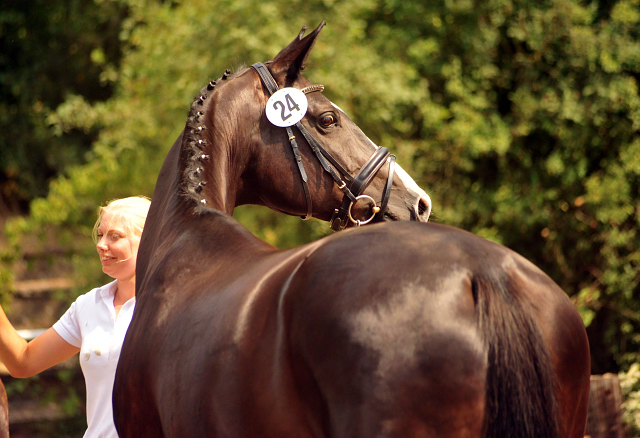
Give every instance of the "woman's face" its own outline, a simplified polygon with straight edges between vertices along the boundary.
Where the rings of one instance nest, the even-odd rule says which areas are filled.
[[[100,223],[97,230],[97,250],[99,254],[102,265],[102,271],[114,279],[123,280],[129,280],[135,276],[135,270],[137,253],[139,238],[131,232],[127,232],[122,219],[113,219],[109,212],[105,212],[101,219]]]

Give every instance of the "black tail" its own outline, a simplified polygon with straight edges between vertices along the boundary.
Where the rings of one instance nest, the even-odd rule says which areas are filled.
[[[532,314],[532,310],[524,307],[521,296],[509,281],[498,281],[486,278],[474,278],[474,292],[477,302],[479,328],[488,351],[486,430],[486,438],[555,438],[559,436],[559,411],[554,376],[548,351],[543,341],[540,330]]]

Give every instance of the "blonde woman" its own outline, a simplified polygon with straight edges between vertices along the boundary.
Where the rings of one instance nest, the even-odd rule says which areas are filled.
[[[22,339],[8,320],[4,311],[0,308],[0,358],[13,377],[29,377],[80,353],[80,362],[87,388],[87,414],[88,428],[84,435],[85,438],[117,438],[112,411],[112,389],[117,364],[123,340],[132,317],[135,304],[135,275],[137,251],[150,202],[146,197],[131,197],[112,201],[98,210],[98,218],[94,228],[94,238],[104,272],[115,280],[78,297],[63,316],[50,328],[28,343]]]

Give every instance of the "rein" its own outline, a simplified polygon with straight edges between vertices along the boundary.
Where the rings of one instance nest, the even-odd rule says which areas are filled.
[[[382,220],[389,200],[395,169],[395,156],[390,154],[389,149],[380,146],[364,165],[356,176],[352,177],[311,134],[299,121],[295,125],[304,137],[325,171],[329,173],[344,194],[342,205],[334,211],[330,223],[331,230],[337,231],[346,227],[349,219],[356,226],[370,223],[373,219]],[[307,214],[301,218],[307,221],[312,215],[312,202],[307,181],[307,177],[297,143],[291,127],[287,125],[286,129],[289,141],[301,176],[307,204]],[[362,194],[382,167],[389,158],[389,175],[383,193],[379,208],[374,199],[367,195]],[[255,70],[271,96],[280,88],[266,66],[262,63],[256,63],[250,67]],[[359,200],[365,198],[371,200],[373,204],[371,217],[364,221],[356,220],[352,217],[351,209]],[[302,90],[305,94],[325,89],[320,85],[313,85]]]

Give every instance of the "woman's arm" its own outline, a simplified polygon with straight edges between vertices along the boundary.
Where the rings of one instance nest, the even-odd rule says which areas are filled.
[[[80,349],[66,342],[54,329],[50,328],[28,343],[20,336],[7,318],[4,310],[0,308],[0,359],[7,368],[12,376],[22,378],[34,375],[71,357],[80,351]]]

